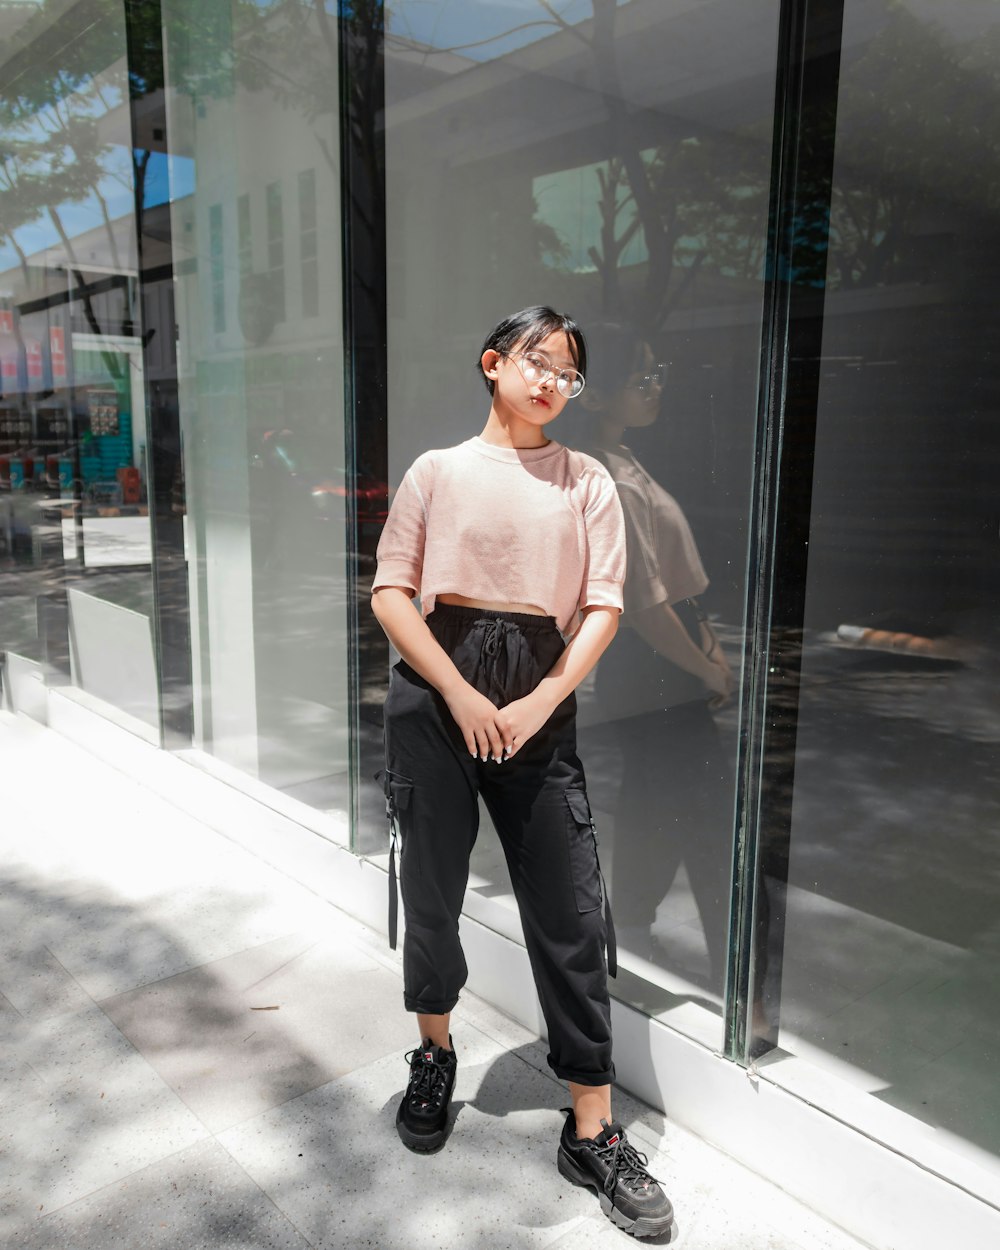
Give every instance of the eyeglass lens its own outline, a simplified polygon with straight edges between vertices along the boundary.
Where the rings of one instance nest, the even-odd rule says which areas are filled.
[[[657,365],[654,371],[641,377],[631,385],[636,389],[643,391],[663,386],[666,379],[666,365]]]
[[[573,398],[581,392],[584,386],[584,377],[575,369],[564,369],[556,371],[547,357],[541,353],[526,353],[520,359],[520,364],[524,378],[530,382],[538,382],[555,373],[555,385],[560,394],[568,398]]]

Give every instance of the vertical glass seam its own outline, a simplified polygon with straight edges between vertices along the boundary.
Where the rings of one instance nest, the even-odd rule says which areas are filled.
[[[769,201],[755,445],[754,488],[747,555],[744,662],[737,771],[732,908],[724,1017],[724,1056],[743,1063],[749,1002],[760,824],[760,787],[763,721],[765,712],[773,563],[773,530],[777,504],[778,475],[788,342],[787,275],[790,267],[796,155],[801,102],[806,0],[783,0],[779,17],[771,182]]]
[[[151,574],[153,605],[151,621],[157,685],[160,746],[179,750],[190,746],[193,722],[193,696],[191,674],[191,626],[186,574],[166,564],[156,481],[163,479],[163,455],[154,426],[150,376],[151,345],[144,326],[148,276],[144,270],[143,191],[137,187],[134,210],[136,230],[136,308],[143,365],[143,395],[148,463],[146,473],[151,545]],[[158,59],[157,80],[164,82],[162,13],[159,0],[146,8],[154,10],[155,20],[151,20],[148,10],[140,20],[133,0],[126,0],[123,8],[129,81],[129,110],[130,144],[134,151],[136,138],[149,117],[139,117],[136,104],[143,98],[132,72],[134,51],[141,41],[145,56],[155,55]],[[183,595],[169,607],[170,595],[165,596],[163,581],[180,576],[184,579]],[[185,645],[170,648],[175,658],[168,663],[168,633],[182,633]],[[166,611],[174,612],[175,629],[171,632],[164,624]],[[170,152],[165,116],[162,120],[164,151]],[[169,268],[172,274],[175,260],[171,236]],[[183,556],[182,548],[169,553],[176,559]],[[151,54],[150,45],[155,37],[155,48]]]
[[[346,546],[345,561],[347,626],[348,780],[349,848],[357,850],[360,813],[359,773],[360,769],[360,678],[357,553],[359,541],[356,491],[353,487],[357,480],[355,353],[354,349],[353,250],[351,176],[351,112],[347,20],[342,4],[338,8],[339,135],[340,140],[342,333],[343,345]]]
[[[776,148],[769,222],[769,236],[758,408],[758,462],[748,579],[746,656],[749,669],[741,712],[743,728],[739,765],[737,837],[738,887],[734,897],[735,922],[730,951],[731,988],[726,1001],[725,1056],[744,1064],[750,1062],[750,1013],[761,937],[770,942],[775,930],[760,934],[759,887],[762,825],[771,815],[764,806],[772,665],[775,658],[772,630],[779,566],[786,571],[781,549],[798,514],[785,500],[787,476],[786,413],[793,329],[792,306],[803,293],[795,281],[796,225],[801,208],[798,197],[806,132],[805,95],[811,81],[810,66],[835,51],[839,67],[844,0],[789,0],[782,12],[782,32],[779,41],[779,106],[776,110]],[[782,674],[793,680],[798,670],[793,648],[784,648]],[[832,170],[832,135],[827,149],[814,151],[812,166],[828,161]],[[818,318],[821,325],[825,283],[808,293],[820,299]],[[810,170],[814,177],[810,207],[818,208],[816,168]],[[820,72],[813,89],[830,91]],[[822,132],[808,136],[814,148],[823,142]],[[811,462],[796,465],[796,472],[811,474]],[[769,924],[783,926],[784,916],[770,915]]]

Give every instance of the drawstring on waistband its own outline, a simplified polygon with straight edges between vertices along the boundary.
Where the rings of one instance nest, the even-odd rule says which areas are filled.
[[[505,635],[512,627],[512,623],[499,618],[487,623],[484,639],[483,651],[487,656],[494,657],[499,654],[506,641]]]
[[[510,635],[519,633],[519,626],[513,622],[497,618],[486,623],[482,647],[482,654],[486,663],[490,698],[495,694],[500,698],[504,698],[508,676],[508,640]]]

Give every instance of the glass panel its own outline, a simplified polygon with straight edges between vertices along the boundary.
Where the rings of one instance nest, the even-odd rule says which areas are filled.
[[[764,900],[777,927],[784,918],[784,953],[772,939],[769,962],[758,966],[758,1037],[776,1033],[779,1048],[761,1061],[761,1070],[816,1100],[853,1098],[849,1118],[925,1158],[975,1191],[1000,1195],[1000,1089],[995,1078],[995,1041],[1000,1021],[995,983],[1000,926],[1000,724],[996,669],[1000,552],[996,484],[1000,460],[1000,367],[992,349],[1000,246],[1000,146],[997,111],[1000,76],[1000,11],[993,4],[847,1],[839,99],[803,628],[794,789],[775,800],[791,817],[791,844],[769,854]]]
[[[209,242],[213,329],[217,332],[223,332],[226,327],[223,238],[223,225],[222,204],[216,204],[209,207]]]
[[[153,149],[132,144],[123,7],[105,5],[99,21],[82,21],[73,5],[9,5],[0,16],[0,194],[4,203],[0,231],[0,554],[4,569],[4,593],[0,601],[0,649],[8,652],[7,689],[16,706],[44,716],[39,677],[152,741],[159,739],[159,698],[154,648],[146,404],[136,229],[148,230],[165,211],[161,159]],[[164,258],[153,249],[143,263],[153,267]]]
[[[282,200],[282,186],[280,182],[272,182],[266,187],[267,259],[270,282],[269,286],[272,309],[275,321],[279,322],[285,319],[284,235],[284,224]]]
[[[191,3],[175,0],[163,5],[171,166],[170,191],[177,294],[178,363],[194,681],[194,740],[198,760],[239,785],[266,784],[263,800],[280,804],[333,837],[346,840],[348,799],[346,547],[347,482],[344,457],[344,426],[337,36],[336,23],[321,9],[298,8],[292,21],[282,3]]]
[[[743,642],[744,575],[751,490],[778,9],[776,0],[666,5],[650,0],[559,4],[426,4],[401,0],[386,9],[385,114],[388,304],[388,433],[392,485],[421,451],[458,443],[483,429],[490,401],[474,368],[486,333],[505,314],[539,302],[573,313],[590,336],[593,364],[588,388],[553,426],[554,438],[599,456],[615,475],[628,518],[631,553],[626,616],[610,653],[579,691],[579,738],[622,950],[614,993],[717,1047],[720,1043],[730,895],[737,716],[734,698],[715,705],[705,675],[724,690],[723,656],[738,673]],[[471,915],[506,929],[513,904],[503,858],[484,811],[468,902]],[[385,847],[381,824],[369,834],[372,854]]]
[[[315,262],[317,254],[317,227],[315,170],[311,169],[298,174],[300,231],[300,256],[302,291],[302,312],[304,317],[318,316],[319,307],[319,277]]]

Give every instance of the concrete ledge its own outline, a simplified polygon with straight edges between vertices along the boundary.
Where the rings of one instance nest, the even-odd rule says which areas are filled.
[[[4,656],[3,675],[3,705],[6,710],[26,715],[42,724],[46,724],[48,712],[47,666],[9,650]]]

